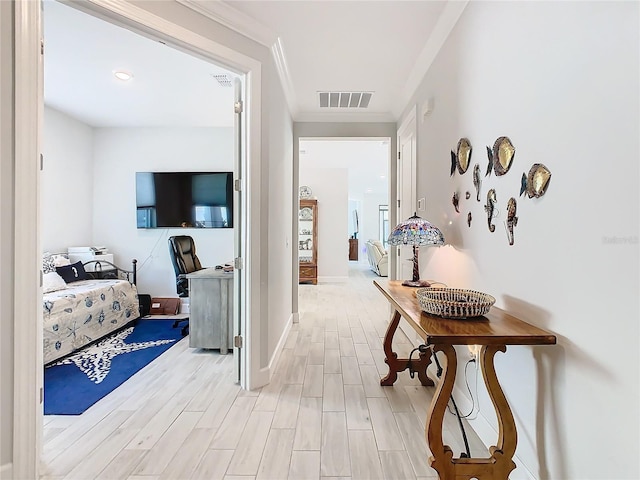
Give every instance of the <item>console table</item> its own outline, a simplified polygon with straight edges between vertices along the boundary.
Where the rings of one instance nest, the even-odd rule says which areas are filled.
[[[431,403],[426,424],[425,433],[432,454],[429,459],[430,466],[437,471],[441,480],[466,480],[475,478],[479,480],[507,480],[510,473],[516,466],[512,459],[516,451],[517,433],[513,415],[497,378],[494,365],[494,355],[499,351],[506,352],[506,345],[549,345],[557,343],[555,335],[516,318],[496,307],[492,307],[489,313],[482,317],[466,320],[447,319],[423,313],[414,294],[415,288],[402,286],[400,281],[373,281],[376,286],[391,304],[394,312],[386,333],[383,345],[389,372],[381,381],[381,385],[393,385],[397,377],[397,372],[410,368],[417,372],[422,385],[433,385],[426,372],[431,356],[443,351],[447,359],[443,374]],[[455,382],[457,361],[454,345],[481,345],[479,362],[487,390],[497,414],[498,424],[498,443],[489,449],[490,456],[486,458],[454,458],[451,448],[443,442],[442,433],[444,417]],[[399,359],[392,347],[392,341],[401,317],[405,318],[429,348],[428,352],[422,353],[418,359]]]
[[[213,268],[206,268],[186,275],[189,282],[189,344],[190,348],[220,349],[220,354],[227,354],[233,343],[233,282],[234,274]]]

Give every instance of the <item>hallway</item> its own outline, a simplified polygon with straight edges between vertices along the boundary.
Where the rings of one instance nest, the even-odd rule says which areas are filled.
[[[79,417],[45,416],[42,480],[101,479],[155,480],[164,479],[275,479],[408,479],[437,478],[436,472],[427,466],[428,451],[424,437],[424,423],[433,388],[425,388],[403,371],[394,387],[380,387],[379,380],[387,371],[381,344],[390,314],[387,302],[372,284],[375,277],[366,264],[351,262],[348,283],[300,285],[300,322],[292,327],[271,383],[258,391],[244,392],[231,381],[233,356],[188,349],[187,341],[182,341]],[[455,417],[447,414],[445,439],[457,453],[463,450]],[[408,354],[412,348],[406,339],[395,346],[398,355]]]

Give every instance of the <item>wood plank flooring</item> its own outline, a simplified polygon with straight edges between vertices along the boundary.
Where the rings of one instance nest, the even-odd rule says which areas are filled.
[[[366,264],[351,262],[348,283],[300,285],[300,322],[292,327],[270,384],[257,391],[244,391],[232,381],[233,356],[189,348],[185,338],[80,416],[44,416],[42,480],[187,480],[384,479],[413,480],[438,478],[427,462],[429,453],[424,436],[425,416],[435,387],[423,387],[403,371],[393,387],[381,387],[378,380],[388,372],[381,343],[390,317],[389,304],[371,283],[375,277]],[[445,440],[457,454],[463,450],[455,417],[446,415]],[[395,351],[406,356],[413,347],[403,335],[397,335]],[[473,449],[485,449],[470,428],[466,428]]]

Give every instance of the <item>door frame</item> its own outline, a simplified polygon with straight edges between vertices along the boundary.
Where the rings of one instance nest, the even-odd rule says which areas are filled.
[[[411,186],[410,199],[413,204],[413,208],[406,209],[410,217],[412,211],[417,211],[417,131],[416,106],[414,105],[402,120],[398,129],[397,136],[397,150],[398,154],[396,167],[397,173],[397,192],[395,209],[396,211],[396,225],[408,218],[405,213],[404,218],[400,218],[399,210],[405,209],[407,205],[398,206],[401,199],[400,184],[405,185],[404,178],[402,178],[402,172],[400,167],[407,159],[400,159],[401,155],[403,142],[403,138],[407,138],[412,143],[410,163],[410,178]],[[395,279],[402,280],[402,261],[400,258],[403,246],[396,246],[393,256],[396,261],[394,271]]]
[[[13,477],[18,478],[38,478],[42,431],[42,381],[41,276],[39,181],[43,99],[41,94],[43,73],[41,50],[42,29],[41,18],[42,6],[40,0],[16,0],[14,16],[16,62],[14,74],[15,102],[15,202],[14,206],[15,230],[14,276],[15,282],[14,307],[14,342]],[[256,60],[123,0],[87,0],[67,2],[76,8],[189,53],[223,65],[230,70],[245,75],[246,178],[242,179],[245,211],[240,220],[244,234],[244,271],[241,287],[247,299],[260,299],[260,231],[254,232],[252,226],[261,223],[252,221],[252,212],[259,217],[261,193],[261,99],[262,63]],[[242,356],[241,387],[248,389],[262,382],[260,364],[260,344],[261,318],[259,302],[246,301],[240,320],[243,327],[245,348],[240,350]]]

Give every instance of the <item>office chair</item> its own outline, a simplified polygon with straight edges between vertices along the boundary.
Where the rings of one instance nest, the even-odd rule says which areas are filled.
[[[195,242],[191,236],[180,235],[182,236],[171,236],[168,240],[170,254],[174,268],[176,277],[176,289],[179,297],[188,297],[189,294],[187,274],[203,269],[196,253]],[[175,321],[173,327],[177,327],[180,322],[186,321],[187,325],[182,328],[182,333],[184,337],[188,332],[188,317],[187,319]]]

